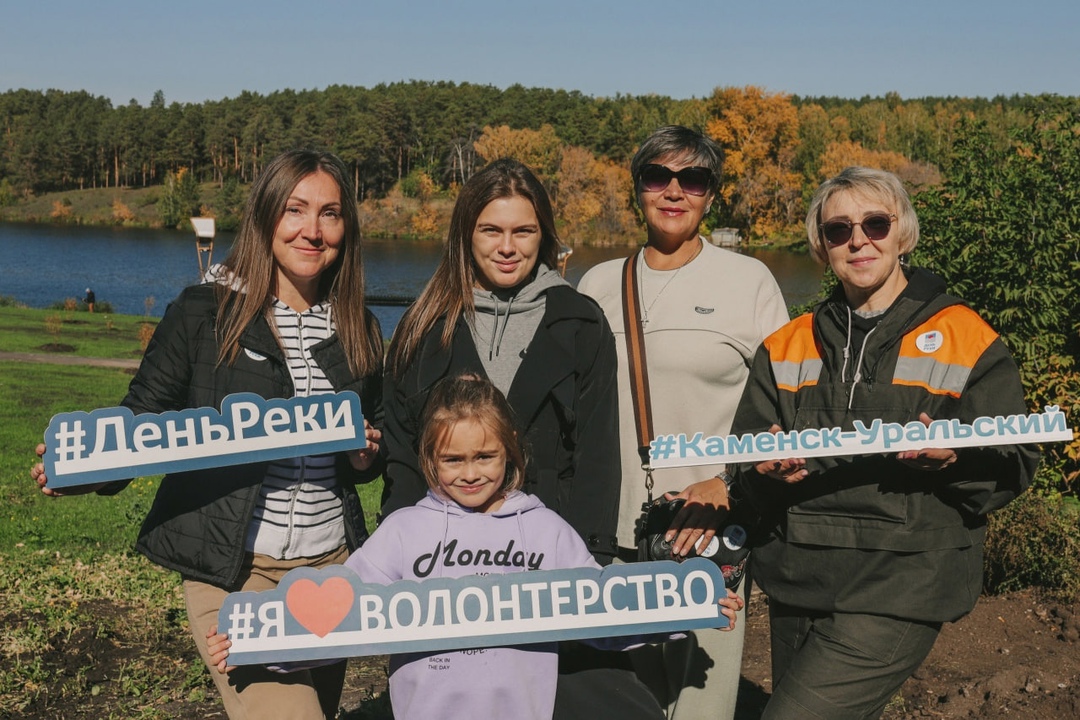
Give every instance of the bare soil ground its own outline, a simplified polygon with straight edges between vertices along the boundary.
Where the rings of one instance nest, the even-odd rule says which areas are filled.
[[[885,711],[886,720],[925,718],[1080,718],[1080,615],[1076,606],[1043,600],[1030,590],[998,597],[983,597],[971,615],[945,628],[930,657]],[[49,639],[40,658],[43,681],[54,686],[77,677],[84,692],[57,695],[46,692],[17,714],[22,718],[85,718],[122,717],[146,714],[187,720],[224,717],[207,676],[192,664],[192,649],[180,617],[144,646],[128,644],[116,634],[87,631]],[[737,719],[758,718],[771,690],[767,602],[759,593],[751,601]],[[352,660],[339,718],[349,720],[389,717],[385,657]],[[139,678],[131,676],[136,672],[167,675],[172,692],[155,692],[154,708],[139,705]],[[100,613],[115,613],[117,626],[124,626],[123,614],[141,611],[101,601]],[[34,623],[36,618],[5,615],[0,623]]]
[[[930,656],[887,708],[882,717],[888,720],[912,720],[918,718],[1001,718],[1048,719],[1080,717],[1080,619],[1075,605],[1041,600],[1035,592],[1025,591],[1002,596],[981,598],[973,613],[956,623],[945,626]],[[771,690],[767,600],[756,594],[750,606],[738,719],[758,718]]]

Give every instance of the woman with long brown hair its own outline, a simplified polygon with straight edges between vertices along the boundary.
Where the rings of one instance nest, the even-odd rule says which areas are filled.
[[[206,637],[228,592],[272,589],[291,568],[342,563],[367,537],[356,484],[372,480],[380,474],[382,339],[377,321],[364,305],[363,267],[355,199],[347,170],[338,157],[325,153],[292,150],[271,161],[252,186],[233,250],[207,283],[185,289],[169,307],[154,334],[122,405],[137,414],[220,406],[226,395],[247,391],[268,399],[353,390],[360,396],[368,446],[356,451],[169,474],[163,479],[135,547],[154,562],[181,573],[190,627],[204,661],[211,662]],[[339,663],[283,677],[260,666],[239,667],[228,675],[212,673],[230,718],[335,718],[346,664]],[[109,495],[121,491],[126,481],[75,489]],[[46,495],[64,494],[49,488],[41,464],[30,473]]]
[[[599,564],[608,565],[615,555],[620,476],[615,349],[612,333],[599,307],[568,284],[556,270],[559,243],[549,196],[535,175],[521,162],[504,158],[489,165],[464,184],[456,202],[442,258],[430,282],[401,320],[389,347],[386,381],[386,444],[389,452],[383,514],[417,503],[428,489],[417,459],[420,420],[432,388],[444,377],[466,372],[490,379],[506,396],[516,416],[517,432],[530,453],[523,488],[559,514],[578,532]],[[560,673],[554,717],[656,717],[660,711],[644,686],[637,682],[622,652],[610,658],[576,643],[560,648]]]
[[[388,468],[383,514],[411,505],[423,497],[427,486],[416,459],[419,419],[431,388],[445,376],[469,371],[490,379],[508,397],[533,460],[527,470],[524,491],[537,496],[574,526],[602,565],[613,558],[618,489],[618,447],[616,443],[615,349],[612,335],[599,308],[567,284],[555,270],[559,245],[549,196],[533,173],[522,163],[504,158],[489,165],[465,183],[455,204],[444,254],[431,280],[398,325],[388,351],[386,385]]]

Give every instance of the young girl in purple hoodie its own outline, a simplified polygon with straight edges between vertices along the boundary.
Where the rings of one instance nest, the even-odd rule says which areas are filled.
[[[520,492],[526,462],[515,432],[512,412],[505,399],[490,381],[469,374],[445,378],[432,392],[424,411],[418,456],[429,487],[428,495],[415,505],[393,512],[345,563],[366,582],[387,584],[403,580],[584,567],[600,569],[576,531],[534,496]],[[397,720],[440,717],[549,719],[553,714],[558,663],[557,642],[527,645],[391,655],[389,687],[394,715]],[[732,629],[743,602],[731,591],[720,603]],[[586,641],[604,649],[629,649],[643,638],[614,638]],[[226,635],[216,635],[218,667],[225,670],[228,644]]]

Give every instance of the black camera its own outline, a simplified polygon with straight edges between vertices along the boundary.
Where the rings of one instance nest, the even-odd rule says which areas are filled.
[[[681,499],[667,500],[660,498],[652,502],[642,503],[642,513],[637,522],[636,533],[639,561],[672,560],[680,562],[690,557],[699,556],[710,560],[718,565],[724,577],[726,587],[733,590],[737,589],[745,572],[746,564],[750,550],[748,528],[732,512],[728,513],[714,537],[704,546],[701,540],[691,549],[686,558],[672,555],[672,543],[665,539],[665,535],[685,501]]]

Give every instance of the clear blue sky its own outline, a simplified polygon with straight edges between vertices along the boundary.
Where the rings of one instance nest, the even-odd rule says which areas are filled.
[[[677,0],[330,0],[168,0],[4,0],[0,14],[0,92],[15,88],[85,90],[123,104],[132,98],[146,106],[157,88],[164,91],[167,102],[199,102],[237,96],[242,90],[320,89],[332,84],[367,85],[413,79],[569,89],[597,96],[655,93],[680,98],[708,96],[715,87],[754,85],[799,95],[878,96],[894,90],[905,98],[947,95],[992,97],[997,94],[1052,92],[1080,96],[1080,0]]]

